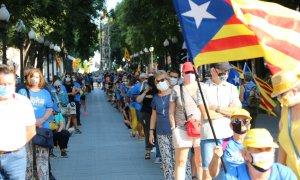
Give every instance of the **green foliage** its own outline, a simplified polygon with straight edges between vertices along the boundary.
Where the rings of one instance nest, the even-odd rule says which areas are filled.
[[[22,19],[27,28],[26,38],[31,26],[38,36],[42,34],[45,38],[54,43],[65,47],[69,53],[78,56],[83,59],[88,59],[99,46],[97,39],[98,39],[98,31],[97,26],[93,21],[99,16],[98,12],[103,7],[104,0],[54,0],[56,1],[48,0],[9,0],[1,2],[5,4],[11,15],[8,33],[8,45],[13,46],[17,44],[16,38],[15,27],[14,27],[18,19]]]

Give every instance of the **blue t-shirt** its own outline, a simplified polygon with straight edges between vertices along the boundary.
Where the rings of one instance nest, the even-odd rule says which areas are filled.
[[[269,180],[297,180],[297,178],[293,171],[289,168],[279,163],[274,163],[271,170],[271,174],[269,178]],[[227,173],[223,179],[228,180],[235,180],[239,179],[244,180],[251,180],[247,167],[248,166],[244,163],[234,168],[230,169]]]
[[[252,82],[248,82],[243,85],[245,89],[244,95],[243,99],[244,97],[244,99],[242,103],[242,107],[244,108],[248,107],[248,105],[247,100],[250,94],[250,90],[255,86],[256,86],[254,82],[250,81]]]
[[[137,82],[133,88],[131,89],[130,96],[134,96],[135,98],[140,94],[140,90],[141,84],[140,82]],[[135,100],[130,99],[130,105],[136,109],[137,110],[141,110],[142,105],[141,104],[136,102]]]
[[[172,134],[171,127],[169,120],[169,115],[168,117],[169,109],[170,95],[163,96],[159,96],[157,93],[153,98],[152,100],[152,104],[151,105],[153,110],[156,110],[157,117],[156,124],[156,133],[159,135],[170,135]]]
[[[39,90],[41,91],[35,92],[29,90],[30,94],[30,99],[34,109],[35,118],[37,119],[42,118],[45,114],[46,110],[49,108],[53,109],[52,99],[50,94],[47,90],[43,89]],[[20,89],[18,93],[27,97],[27,93],[25,89]],[[43,123],[43,128],[49,128],[49,122],[48,120]]]
[[[230,137],[228,141],[228,143],[224,152],[223,155],[224,162],[226,166],[227,170],[237,167],[239,165],[244,163],[244,158],[242,157],[241,150],[243,148],[243,144],[238,142],[233,139],[233,137]],[[217,179],[223,179],[221,178],[225,175],[223,169],[223,167],[220,173],[220,174]]]
[[[78,102],[80,102],[80,96],[81,96],[78,92],[75,96],[74,100]],[[75,82],[74,85],[76,89],[80,89],[81,87],[81,85],[77,82]]]
[[[67,93],[63,92],[63,93],[56,94],[57,97],[60,102],[61,100],[61,104],[63,107],[67,107],[67,106],[69,102],[68,96]]]

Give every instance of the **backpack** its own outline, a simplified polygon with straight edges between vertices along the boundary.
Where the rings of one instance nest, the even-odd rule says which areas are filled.
[[[250,89],[249,94],[249,95],[246,101],[249,107],[252,108],[258,108],[260,104],[260,98],[257,86],[254,86]]]

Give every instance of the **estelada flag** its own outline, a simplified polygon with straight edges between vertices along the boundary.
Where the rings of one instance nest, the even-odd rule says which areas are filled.
[[[254,33],[235,16],[230,0],[214,0],[203,2],[188,0],[173,0],[176,12],[180,23],[187,48],[196,66],[219,62],[239,60],[261,57],[263,56],[263,52],[257,38]]]
[[[274,3],[266,2],[255,0],[231,0],[237,18],[241,20],[250,30],[254,32],[258,39],[264,51],[264,56],[270,70],[272,74],[274,74],[282,69],[288,70],[300,64],[300,13],[297,11],[289,9],[280,5]]]
[[[126,60],[130,60],[130,56],[127,48],[125,48],[124,57]]]

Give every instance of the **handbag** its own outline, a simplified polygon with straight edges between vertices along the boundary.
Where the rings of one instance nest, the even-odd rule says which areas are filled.
[[[185,101],[184,101],[182,85],[180,85],[180,89],[181,97],[182,104],[185,118],[187,122],[186,121],[186,126],[187,134],[189,137],[193,137],[200,138],[201,125],[201,121],[200,120],[192,119],[188,119],[185,109]]]
[[[60,111],[63,116],[69,116],[70,114],[69,108],[68,107],[64,107],[60,105],[59,104]]]
[[[52,130],[45,128],[37,128],[36,130],[36,134],[33,138],[32,140],[33,144],[41,146],[47,148],[52,148],[54,146],[53,135]]]

